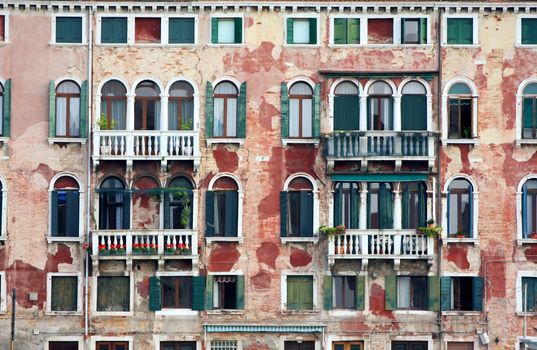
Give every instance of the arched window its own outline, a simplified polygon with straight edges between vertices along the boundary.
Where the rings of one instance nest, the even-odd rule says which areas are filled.
[[[289,90],[289,138],[311,138],[313,134],[313,91],[309,85],[303,82],[294,83]]]
[[[111,80],[104,84],[101,90],[101,116],[107,120],[107,129],[122,130],[126,130],[126,88],[122,83],[116,80]]]
[[[360,196],[358,183],[346,182],[337,182],[334,188],[334,226],[343,225],[349,229],[358,229],[359,227]]]
[[[56,136],[61,137],[79,137],[80,117],[80,87],[73,81],[68,80],[60,83],[56,88]]]
[[[523,91],[523,118],[522,139],[537,139],[537,83],[531,83],[526,86]]]
[[[448,234],[452,236],[455,235],[461,235],[468,238],[473,238],[473,188],[471,183],[467,179],[461,178],[456,178],[450,182],[448,189],[447,207],[448,215]]]
[[[336,86],[334,93],[334,130],[359,130],[359,104],[360,104],[358,87],[354,83],[347,81],[343,81]]]
[[[146,79],[138,84],[135,91],[135,130],[159,130],[160,126],[160,90],[157,84]]]
[[[102,182],[99,191],[99,229],[103,230],[118,229],[126,229],[130,228],[130,192],[125,187],[123,181],[116,177],[109,177]]]
[[[177,81],[170,88],[169,94],[168,111],[168,130],[193,130],[194,100],[193,96],[194,92],[192,87],[188,82],[182,81]]]
[[[426,225],[427,217],[427,201],[426,186],[421,182],[407,182],[402,184],[402,229],[416,229],[419,227],[423,227]]]
[[[411,81],[406,83],[402,91],[403,95],[401,101],[401,126],[402,130],[427,130],[427,105],[426,88],[419,82],[415,81]]]
[[[51,192],[51,211],[50,234],[53,237],[79,237],[80,223],[80,189],[77,181],[73,178],[69,176],[61,176],[54,182],[53,189]]]
[[[235,85],[227,80],[217,84],[214,90],[214,114],[213,137],[237,137],[237,113],[238,91]]]
[[[193,190],[194,188],[190,180],[183,176],[178,176],[169,183],[167,190],[164,194],[164,229],[192,229],[193,221]]]
[[[537,179],[530,179],[525,182],[522,188],[522,230],[523,238],[527,238],[532,237],[533,234],[537,234]]]
[[[472,136],[473,100],[472,92],[469,86],[464,83],[456,83],[449,89],[448,104],[449,123],[448,128],[448,138],[457,138],[468,139],[474,137]]]
[[[377,81],[371,85],[368,91],[368,130],[393,130],[393,90],[388,83],[381,81]]]
[[[368,221],[367,225],[368,229],[393,229],[393,210],[394,204],[391,183],[372,183],[368,183],[367,213]]]
[[[294,177],[289,183],[287,187],[282,191],[280,196],[281,214],[281,237],[312,237],[314,229],[313,225],[314,221],[314,204],[313,185],[309,179],[304,177]]]
[[[206,193],[206,236],[211,237],[237,237],[239,232],[239,198],[238,193],[239,189],[238,184],[233,178],[227,176],[223,176],[218,178]]]

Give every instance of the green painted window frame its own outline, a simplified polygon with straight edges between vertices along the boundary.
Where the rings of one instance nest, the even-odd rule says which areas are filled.
[[[244,18],[241,16],[221,16],[217,15],[211,18],[210,32],[211,34],[211,44],[220,45],[239,45],[244,44]],[[218,38],[219,26],[219,20],[230,20],[234,20],[234,42],[219,42]]]
[[[314,295],[315,291],[315,280],[312,275],[286,275],[286,285],[287,293],[285,302],[287,310],[294,311],[310,311],[316,308]],[[297,293],[293,294],[298,297],[298,300],[293,300],[294,297],[290,295],[293,288]]]
[[[320,36],[318,24],[319,18],[317,17],[295,17],[291,16],[285,18],[285,29],[286,27],[285,43],[288,45],[298,45],[296,46],[305,45],[319,45],[319,36]],[[294,43],[294,20],[309,20],[309,39],[308,43]]]
[[[84,37],[83,33],[84,29],[84,20],[82,16],[64,16],[60,15],[55,17],[55,43],[60,44],[83,44]]]
[[[50,312],[77,312],[81,309],[81,305],[79,305],[79,282],[78,275],[72,275],[54,274],[50,276]],[[69,291],[67,288],[74,288]]]

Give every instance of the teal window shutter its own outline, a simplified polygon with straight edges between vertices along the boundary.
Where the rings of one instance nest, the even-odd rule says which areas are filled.
[[[356,279],[355,294],[355,306],[357,310],[364,310],[365,306],[365,287],[366,289],[365,280],[365,276],[356,276],[355,281]]]
[[[334,130],[359,130],[359,95],[335,95],[334,98]]]
[[[236,299],[237,297],[236,304],[236,308],[240,310],[244,309],[245,303],[245,295],[244,297],[245,291],[245,276],[243,275],[237,275],[236,278]]]
[[[333,24],[334,22],[334,32],[333,36],[334,44],[348,44],[347,37],[347,19],[343,18],[335,18]]]
[[[350,193],[350,229],[359,229],[359,220],[360,200],[360,195],[359,191],[358,184],[351,184]],[[340,224],[344,224],[343,222]]]
[[[442,311],[450,310],[451,308],[451,277],[441,277],[440,280],[440,307]]]
[[[211,237],[213,236],[215,231],[214,218],[214,192],[212,191],[206,191],[206,223],[205,236],[207,237]]]
[[[287,84],[285,83],[281,83],[281,137],[284,139],[288,138],[289,132],[288,120],[289,110],[288,91]]]
[[[535,294],[536,290],[535,285],[536,287],[537,278],[533,277],[522,277],[522,288],[521,292],[522,298],[522,304],[521,308],[524,313],[524,311],[531,312],[535,312],[535,306],[536,296]],[[526,310],[524,310],[524,296],[526,300]],[[525,287],[525,286],[527,286],[527,292]]]
[[[427,130],[427,99],[426,95],[420,94],[412,95],[414,94],[406,94],[402,96],[401,103],[401,122],[402,130]]]
[[[379,210],[380,222],[380,229],[393,229],[393,196],[391,191],[387,189],[386,183],[379,183],[379,202],[380,206]]]
[[[349,18],[347,22],[347,44],[360,44],[360,19],[356,18]]]
[[[215,17],[211,18],[211,43],[216,44],[218,43],[218,25],[219,19]]]
[[[300,306],[300,281],[294,276],[287,276],[287,304],[286,306],[287,310],[298,310]]]
[[[309,40],[309,44],[317,44],[317,19],[315,18],[310,18],[309,21],[309,28],[310,32],[309,33],[310,37]]]
[[[428,279],[428,309],[436,311],[440,310],[440,277],[438,276],[429,276]]]
[[[229,237],[238,237],[238,195],[237,191],[225,191],[225,206],[226,210],[225,217],[226,215],[225,222],[225,229],[224,236]]]
[[[461,35],[460,39],[462,44],[469,44],[467,45],[473,44],[473,19],[469,18],[470,19],[462,19],[462,29],[460,35]]]
[[[2,116],[3,120],[2,131],[1,135],[4,137],[10,137],[10,127],[11,105],[11,91],[12,83],[11,79],[6,80],[4,85],[3,104]]]
[[[205,116],[205,130],[206,138],[212,138],[213,134],[214,109],[213,98],[213,90],[211,82],[207,82],[206,89],[206,93]]]
[[[206,281],[206,287],[205,292],[206,290],[205,297],[205,310],[212,310],[213,308],[213,295],[214,281],[214,277],[212,276],[207,276]]]
[[[300,235],[303,237],[313,237],[313,193],[308,191],[300,191]]]
[[[82,43],[82,17],[56,17],[56,43]]]
[[[483,286],[484,288],[483,278],[479,277],[473,277],[472,286],[472,309],[475,311],[482,311],[483,309]]]
[[[458,42],[459,23],[456,18],[448,18],[447,21],[447,44],[457,44]]]
[[[51,138],[55,137],[56,123],[56,104],[55,85],[54,81],[50,81],[49,84],[49,137]]]
[[[88,81],[86,80],[82,83],[81,87],[80,102],[80,114],[79,133],[79,137],[84,138],[86,137],[87,121],[87,111],[88,103],[87,105],[88,85]]]
[[[314,92],[314,96],[313,117],[313,138],[319,138],[320,136],[320,123],[321,101],[321,85],[322,84],[318,83],[315,86]]]
[[[195,22],[194,18],[169,18],[169,33],[168,42],[171,44],[193,44],[195,41]]]
[[[527,215],[528,207],[527,203],[528,199],[527,195],[528,193],[527,188],[527,184],[523,185],[522,201],[521,205],[522,209],[522,234],[523,238],[528,238],[529,235]]]
[[[164,229],[169,229],[172,227],[170,221],[170,199],[171,193],[169,192],[164,192],[163,195],[163,212],[164,210],[163,217],[163,223]]]
[[[67,209],[66,218],[66,236],[71,237],[78,237],[79,235],[79,192],[71,190],[66,192],[66,205]]]
[[[324,309],[327,310],[331,310],[332,308],[332,276],[329,275],[325,275],[323,279],[323,299]]]
[[[288,192],[286,191],[281,191],[280,194],[280,236],[282,237],[286,237],[287,235],[287,225],[288,203]]]
[[[537,44],[537,18],[522,18],[521,21],[521,44],[528,45],[533,45]]]
[[[51,228],[51,236],[55,237],[56,236],[58,235],[58,218],[59,214],[58,210],[59,206],[59,196],[57,191],[52,191],[51,194],[51,224],[50,222]]]
[[[123,229],[130,229],[130,201],[131,199],[130,192],[126,191],[123,195]]]
[[[234,39],[235,39],[234,42],[235,43],[239,44],[242,43],[242,33],[243,31],[242,18],[235,18],[234,21],[235,28]]]
[[[101,43],[105,43],[118,44],[127,43],[127,17],[101,17]]]
[[[287,18],[287,44],[293,44],[294,42],[293,37],[294,39],[294,22],[293,18]]]
[[[161,285],[160,280],[158,277],[152,276],[150,277],[149,278],[149,310],[152,311],[156,311],[161,310]]]
[[[342,195],[341,186],[337,185],[335,186],[337,186],[334,192],[334,217],[333,222],[335,226],[342,225],[343,223],[343,217],[342,208],[341,203],[342,205]]]
[[[393,275],[387,275],[389,276],[385,276],[385,309],[388,310],[396,310],[397,306],[397,276]]]
[[[206,278],[205,276],[193,276],[192,281],[192,310],[196,311],[200,311],[204,310]]]
[[[243,82],[240,87],[240,92],[238,102],[239,103],[238,108],[238,130],[237,134],[238,138],[246,138],[246,130],[247,108],[247,83]]]
[[[421,18],[420,21],[420,33],[419,31],[420,39],[420,43],[423,44],[427,44],[427,18]]]

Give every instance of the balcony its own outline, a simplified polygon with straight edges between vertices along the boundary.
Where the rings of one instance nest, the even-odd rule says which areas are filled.
[[[335,161],[361,161],[362,171],[367,170],[367,163],[370,159],[379,161],[386,160],[395,162],[396,171],[401,168],[402,161],[426,161],[430,170],[434,166],[435,152],[434,142],[436,138],[432,132],[422,131],[350,131],[348,132],[335,132],[328,138],[327,157],[329,170],[333,170]]]
[[[422,259],[427,260],[429,264],[432,264],[434,255],[434,242],[435,238],[421,234],[417,234],[416,230],[348,230],[343,234],[331,236],[329,240],[328,251],[328,258],[330,265],[333,265],[336,259],[362,259],[362,269],[367,268],[368,259],[387,259],[394,260],[394,267],[398,268],[401,259]]]
[[[150,131],[148,130],[94,130],[93,158],[94,162],[94,167],[98,165],[100,160],[126,160],[128,169],[132,169],[132,164],[134,160],[157,160],[161,161],[161,168],[165,170],[168,160],[194,160],[194,170],[198,169],[200,162],[199,137],[199,132],[190,130],[165,131],[159,130]]]
[[[159,264],[163,264],[165,259],[191,259],[194,266],[197,262],[198,258],[198,240],[197,231],[193,230],[171,229],[165,230],[101,230],[92,232],[92,240],[91,253],[93,261],[104,260],[126,260],[130,262],[133,260],[159,260]]]

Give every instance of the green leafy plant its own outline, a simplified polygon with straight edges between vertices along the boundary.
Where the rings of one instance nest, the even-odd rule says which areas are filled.
[[[180,130],[192,130],[192,126],[191,122],[184,122],[186,123],[182,123],[180,127]]]
[[[326,226],[322,225],[324,226],[320,226],[318,230],[321,235],[328,237],[336,235],[344,232],[344,226],[340,225],[341,226],[333,227]],[[343,229],[341,228],[342,226],[343,228]]]
[[[106,117],[104,113],[101,113],[101,117],[96,120],[96,124],[98,125],[100,130],[110,130],[114,129],[117,125],[117,121],[113,120],[111,120],[109,121]]]
[[[429,237],[434,237],[438,235],[443,231],[442,227],[438,225],[434,225],[434,220],[432,226],[422,227],[418,227],[418,231],[423,234],[425,234]]]

